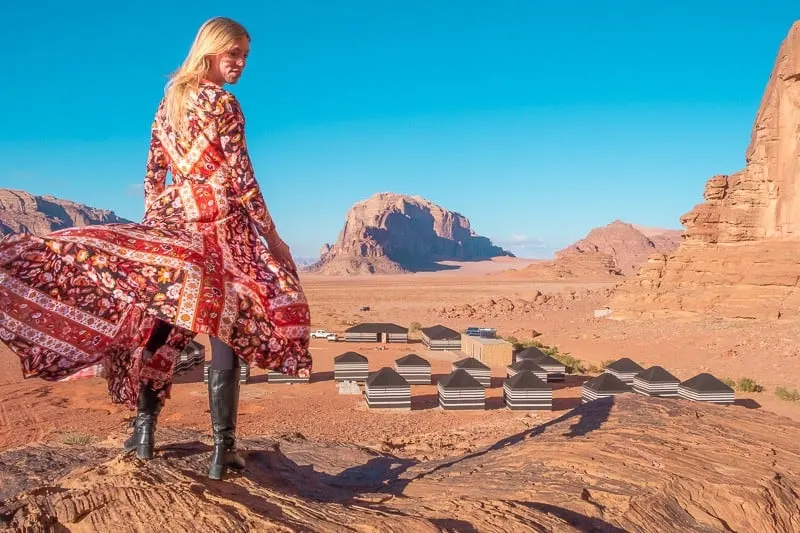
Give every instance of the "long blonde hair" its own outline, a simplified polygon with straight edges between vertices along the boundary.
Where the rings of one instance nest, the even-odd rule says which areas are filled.
[[[244,37],[250,40],[250,36],[246,29],[239,23],[229,18],[223,17],[215,17],[206,21],[200,28],[196,36],[187,56],[181,66],[173,73],[165,91],[165,109],[168,122],[174,131],[185,134],[187,129],[186,108],[189,92],[198,89],[201,81],[208,75],[210,67],[208,56],[222,53],[232,46],[236,40]]]

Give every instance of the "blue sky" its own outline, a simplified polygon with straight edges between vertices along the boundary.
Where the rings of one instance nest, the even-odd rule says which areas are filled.
[[[0,98],[5,103],[0,134],[0,185],[72,199],[138,220],[144,213],[141,188],[151,121],[169,73],[180,64],[201,22],[215,15],[232,16],[247,26],[253,38],[250,60],[240,83],[230,88],[243,105],[256,174],[280,231],[296,256],[316,256],[322,243],[335,241],[350,205],[379,191],[418,194],[468,217],[476,231],[524,257],[543,257],[616,218],[647,226],[679,227],[679,217],[701,201],[704,182],[713,175],[742,169],[752,124],[780,44],[800,12],[797,1],[725,2],[714,0],[655,4],[646,2],[422,1],[409,0],[253,2],[140,2],[116,6],[100,1],[58,2],[3,2],[0,47],[5,50]]]

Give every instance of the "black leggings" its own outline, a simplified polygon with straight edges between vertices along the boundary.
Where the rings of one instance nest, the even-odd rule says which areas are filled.
[[[211,364],[211,368],[218,370],[231,370],[239,367],[239,359],[235,354],[232,347],[215,337],[210,337],[211,350],[212,354]],[[158,323],[150,337],[145,347],[150,353],[155,353],[155,351],[166,343],[168,336],[172,329],[172,325],[159,320]]]

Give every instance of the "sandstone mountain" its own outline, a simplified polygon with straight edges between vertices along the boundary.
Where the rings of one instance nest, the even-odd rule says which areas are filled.
[[[323,246],[318,262],[306,270],[337,275],[360,274],[377,274],[410,272],[437,268],[436,261],[486,259],[499,256],[513,256],[510,252],[493,245],[489,239],[475,234],[467,218],[460,214],[443,208],[419,196],[409,196],[392,193],[378,193],[365,200],[355,203],[347,213],[345,223],[335,244]]]
[[[556,260],[574,260],[576,254],[589,256],[597,254],[608,256],[616,268],[624,275],[636,274],[641,267],[646,263],[649,256],[655,253],[668,253],[676,249],[680,243],[682,231],[678,230],[658,229],[653,228],[649,229],[639,228],[631,224],[616,220],[605,226],[592,229],[587,236],[566,248],[556,253]]]
[[[159,425],[155,459],[143,463],[118,451],[124,436],[82,445],[37,444],[0,453],[0,531],[142,531],[168,528],[172,531],[347,531],[435,532],[448,531],[601,531],[606,532],[733,531],[783,532],[800,530],[800,502],[795,491],[800,481],[800,425],[774,414],[735,406],[723,407],[673,399],[653,399],[630,393],[581,405],[558,418],[462,454],[434,460],[418,459],[394,447],[396,455],[353,443],[336,445],[315,442],[297,434],[277,440],[253,437],[240,439],[240,448],[247,457],[247,469],[220,482],[204,477],[211,446],[198,432]]]
[[[620,315],[670,311],[700,312],[729,317],[777,317],[800,314],[800,156],[800,22],[795,22],[781,46],[758,111],[747,150],[745,169],[730,175],[716,175],[706,182],[703,202],[680,218],[685,230],[685,240],[676,252],[653,258],[642,270],[638,278],[621,288],[611,305]]]
[[[35,196],[23,191],[0,188],[0,234],[4,234],[24,232],[39,235],[43,235],[53,231],[69,227],[128,221],[119,217],[112,211],[94,208],[78,203],[49,196]]]
[[[584,238],[556,252],[554,260],[544,260],[535,262],[522,271],[520,275],[533,276],[539,279],[588,279],[606,280],[635,275],[653,254],[661,254],[670,253],[680,245],[682,231],[662,228],[646,228],[616,220],[605,226],[592,229]]]

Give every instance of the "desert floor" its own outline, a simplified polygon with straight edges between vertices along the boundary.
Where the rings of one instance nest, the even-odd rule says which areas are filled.
[[[691,317],[632,320],[593,317],[593,310],[604,307],[612,282],[554,282],[527,280],[520,274],[497,273],[508,268],[522,268],[529,262],[508,259],[461,265],[457,270],[394,276],[334,278],[305,274],[302,280],[312,307],[313,327],[342,333],[349,323],[389,321],[408,327],[415,320],[425,327],[439,323],[458,329],[470,325],[496,327],[500,335],[531,339],[536,331],[538,340],[591,364],[627,356],[644,366],[659,364],[683,380],[705,370],[721,378],[749,377],[765,387],[764,393],[736,393],[737,405],[720,409],[765,409],[800,421],[800,403],[781,400],[774,393],[775,387],[800,388],[800,322],[736,320]],[[580,384],[591,376],[572,376],[554,387],[554,408],[552,412],[519,413],[501,408],[503,367],[493,368],[493,386],[487,390],[487,411],[445,412],[437,408],[436,385],[412,387],[412,411],[382,413],[367,409],[359,395],[340,395],[332,378],[333,357],[351,349],[368,356],[371,370],[393,365],[395,359],[413,351],[431,360],[433,375],[447,374],[456,355],[448,352],[427,352],[419,341],[377,349],[375,345],[313,340],[311,347],[315,366],[310,385],[267,384],[262,370],[254,369],[249,383],[242,386],[239,431],[241,436],[302,434],[310,439],[328,442],[355,442],[363,446],[422,459],[447,456],[490,443],[564,413],[580,403]],[[56,383],[22,379],[16,357],[4,347],[0,351],[0,450],[39,441],[80,442],[89,439],[124,439],[132,412],[109,402],[103,379]],[[159,421],[159,426],[185,427],[211,432],[202,368],[180,377]],[[509,310],[506,302],[531,302],[539,293],[556,295],[548,302]],[[369,312],[357,311],[363,304],[371,307]],[[465,305],[472,306],[472,316],[466,316]]]

